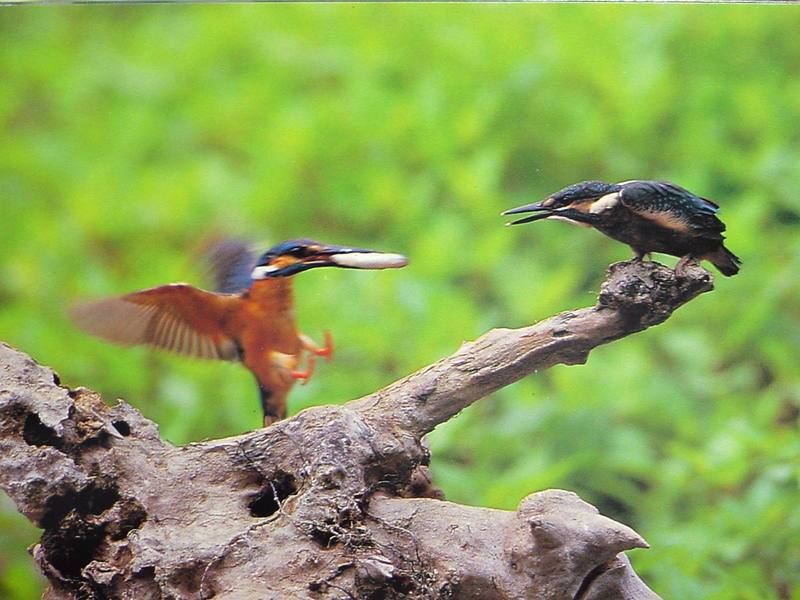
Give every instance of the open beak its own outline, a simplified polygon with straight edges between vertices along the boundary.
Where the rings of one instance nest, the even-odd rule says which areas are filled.
[[[385,253],[369,249],[355,248],[336,246],[319,246],[314,248],[314,252],[294,263],[282,266],[278,265],[259,265],[254,268],[251,274],[251,278],[256,280],[276,277],[286,277],[313,268],[330,266],[343,268],[374,269],[402,268],[408,264],[408,259],[403,255],[391,253]]]
[[[570,206],[556,208],[552,208],[550,198],[546,200],[508,210],[501,214],[506,215],[525,213],[534,213],[523,218],[512,221],[506,224],[508,226],[536,221],[550,218],[566,220],[579,225],[586,226],[590,226],[598,222],[599,216],[591,213],[583,212]]]
[[[551,199],[546,200],[522,206],[504,211],[501,215],[511,215],[525,213],[537,213],[507,223],[507,226],[526,223],[548,218],[558,212],[545,205]]]

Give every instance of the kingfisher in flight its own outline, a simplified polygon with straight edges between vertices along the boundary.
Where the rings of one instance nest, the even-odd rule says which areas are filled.
[[[675,273],[682,275],[689,262],[708,259],[723,275],[732,276],[739,272],[741,260],[724,246],[725,225],[717,216],[720,206],[673,183],[647,180],[634,180],[611,184],[601,181],[586,181],[574,184],[562,189],[541,201],[505,211],[502,215],[531,214],[507,224],[512,225],[547,219],[560,219],[582,226],[593,227],[609,237],[630,245],[639,261],[652,252],[658,252],[680,257]]]
[[[296,239],[283,242],[271,248],[258,257],[246,243],[232,240],[217,245],[208,255],[216,290],[212,293],[184,283],[164,285],[115,297],[80,304],[70,312],[74,322],[85,331],[111,342],[129,345],[145,344],[200,358],[241,361],[254,375],[259,388],[265,427],[286,417],[286,399],[296,380],[307,381],[313,374],[316,356],[332,357],[333,343],[329,333],[325,332],[325,346],[320,346],[297,329],[293,307],[292,276],[307,270],[320,267],[367,269],[401,268],[409,262],[405,256],[366,249],[329,245],[307,239]],[[298,369],[304,356],[306,360],[304,371]]]

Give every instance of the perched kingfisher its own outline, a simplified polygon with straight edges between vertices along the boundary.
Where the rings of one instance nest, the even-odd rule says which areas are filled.
[[[723,275],[732,276],[739,271],[741,260],[724,246],[725,225],[716,217],[720,207],[710,200],[700,197],[677,185],[661,181],[633,180],[614,184],[598,181],[585,181],[568,186],[541,201],[505,211],[504,215],[535,213],[507,224],[512,225],[547,219],[562,219],[578,225],[593,227],[609,237],[628,244],[640,260],[651,252],[665,253],[682,258],[675,267],[680,276],[689,261],[702,259],[710,261]]]
[[[258,384],[266,426],[286,417],[286,398],[296,379],[306,381],[313,373],[316,356],[332,357],[333,347],[331,336],[327,331],[325,347],[321,347],[297,330],[293,309],[292,276],[308,269],[327,266],[362,269],[400,268],[408,264],[405,256],[372,250],[328,245],[307,239],[284,241],[257,257],[245,243],[230,241],[219,245],[210,254],[212,271],[216,281],[216,292],[205,291],[184,283],[165,285],[120,296],[81,304],[70,311],[75,323],[87,332],[112,342],[123,344],[147,344],[196,357],[240,361],[254,374]],[[304,371],[297,370],[305,352],[309,353]]]

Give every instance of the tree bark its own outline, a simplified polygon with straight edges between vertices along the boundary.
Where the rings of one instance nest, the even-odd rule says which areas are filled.
[[[411,497],[429,492],[423,472],[429,458],[422,437],[476,400],[527,375],[559,363],[582,364],[592,348],[665,321],[677,307],[713,287],[712,276],[699,267],[689,267],[682,277],[656,263],[631,261],[612,265],[595,306],[562,313],[523,329],[495,329],[446,358],[368,396],[343,405],[315,407],[272,426],[233,437],[176,447],[160,439],[157,426],[121,400],[110,408],[91,390],[62,388],[55,373],[6,345],[0,346],[0,484],[24,515],[45,531],[31,553],[51,584],[45,598],[388,599],[392,598],[586,600],[659,598],[635,575],[623,551],[648,546],[636,532],[601,515],[571,492],[551,490],[528,495],[514,512],[461,506],[438,499]]]

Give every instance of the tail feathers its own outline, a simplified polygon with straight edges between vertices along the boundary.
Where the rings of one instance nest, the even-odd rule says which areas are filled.
[[[725,276],[732,276],[738,273],[741,265],[741,260],[724,246],[722,244],[718,249],[704,257],[708,260]]]

